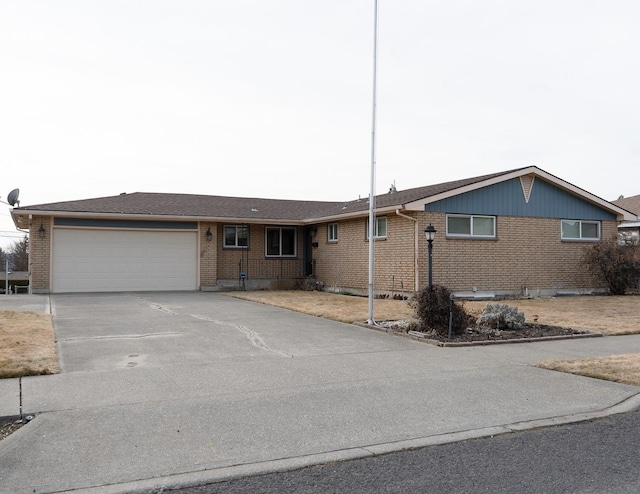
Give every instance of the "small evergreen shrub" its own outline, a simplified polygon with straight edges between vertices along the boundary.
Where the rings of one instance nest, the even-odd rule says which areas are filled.
[[[488,304],[487,306],[476,320],[476,325],[481,326],[488,326],[495,329],[507,329],[516,330],[524,328],[525,318],[524,312],[518,311],[518,307],[513,307],[506,304]]]
[[[434,285],[432,291],[426,287],[417,293],[411,304],[419,321],[421,331],[427,331],[432,330],[441,336],[447,336],[449,329],[450,310],[451,298],[451,292],[448,288],[438,285]],[[452,316],[452,334],[457,335],[462,334],[468,326],[472,324],[473,319],[459,302],[453,301]]]

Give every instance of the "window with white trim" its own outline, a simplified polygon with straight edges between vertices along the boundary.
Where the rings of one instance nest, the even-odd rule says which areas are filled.
[[[468,215],[463,215],[451,214],[447,215],[446,232],[447,237],[472,238],[496,238],[496,216]]]
[[[374,238],[387,238],[387,217],[385,216],[375,217],[374,234]],[[367,218],[366,225],[366,238],[369,239],[369,218]]]
[[[337,242],[338,240],[338,223],[330,223],[328,226],[328,242]]]
[[[561,240],[574,240],[595,241],[600,240],[600,221],[593,221],[573,220],[563,219],[561,222]]]
[[[249,232],[248,225],[224,225],[223,230],[224,234],[223,236],[224,248],[248,248]]]
[[[296,227],[267,227],[265,233],[266,240],[265,253],[267,257],[296,257]]]

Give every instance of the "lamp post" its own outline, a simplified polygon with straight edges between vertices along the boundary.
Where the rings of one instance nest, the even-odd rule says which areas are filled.
[[[427,242],[428,242],[428,288],[430,292],[433,288],[432,279],[432,256],[433,242],[437,230],[433,226],[432,224],[429,224],[425,230],[424,230]]]

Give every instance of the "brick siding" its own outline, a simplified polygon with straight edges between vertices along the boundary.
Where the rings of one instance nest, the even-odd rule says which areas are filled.
[[[423,232],[430,222],[438,230],[433,245],[433,283],[444,285],[454,291],[489,291],[514,293],[524,291],[553,292],[559,290],[594,289],[593,280],[582,262],[583,251],[593,242],[560,241],[560,219],[497,216],[497,239],[488,240],[446,238],[446,216],[441,213],[420,213],[406,213],[418,219],[417,231],[418,243],[418,283],[420,287],[426,286],[428,275],[427,241]],[[366,219],[361,219],[338,222],[338,243],[327,242],[327,224],[320,225],[318,229],[319,247],[313,255],[317,260],[317,277],[330,290],[365,292],[368,285],[368,244],[365,231]],[[412,221],[390,213],[387,217],[387,238],[376,241],[374,259],[374,285],[376,292],[412,291],[414,286],[415,227]],[[602,224],[602,239],[610,238],[617,233],[617,222],[605,220]]]
[[[49,293],[50,289],[51,251],[51,217],[46,217],[34,216],[31,220],[29,230],[29,264],[30,286],[33,293]],[[40,238],[39,231],[40,225],[44,226],[45,232],[44,238]]]

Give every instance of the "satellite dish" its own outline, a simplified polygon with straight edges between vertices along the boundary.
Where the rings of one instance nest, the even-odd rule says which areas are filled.
[[[15,188],[17,189],[14,189],[9,193],[7,197],[7,201],[12,207],[16,205],[17,203],[19,207],[19,189]]]

